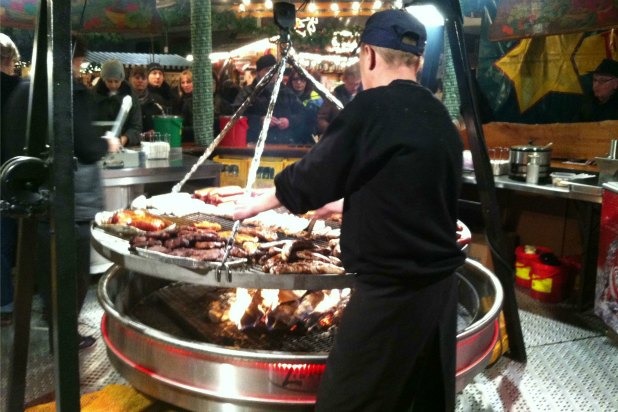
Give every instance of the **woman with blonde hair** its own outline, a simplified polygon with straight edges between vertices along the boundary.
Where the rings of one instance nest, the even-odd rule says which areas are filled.
[[[183,119],[182,142],[194,142],[193,121],[193,78],[191,70],[187,69],[179,75],[178,96],[173,106],[173,114],[181,116]]]

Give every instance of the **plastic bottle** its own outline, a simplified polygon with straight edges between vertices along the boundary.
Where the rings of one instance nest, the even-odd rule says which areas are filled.
[[[528,161],[526,171],[526,183],[531,184],[538,184],[540,166],[539,164],[540,156],[537,154],[529,154],[528,157]]]

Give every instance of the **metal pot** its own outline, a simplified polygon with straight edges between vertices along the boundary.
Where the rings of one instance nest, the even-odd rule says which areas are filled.
[[[551,153],[552,153],[551,144],[545,146],[523,145],[512,146],[510,149],[510,154],[509,158],[510,166],[509,177],[512,179],[524,181],[526,180],[527,165],[529,159],[529,155],[534,154],[538,155],[539,173],[539,183],[550,183],[551,180],[550,175]]]

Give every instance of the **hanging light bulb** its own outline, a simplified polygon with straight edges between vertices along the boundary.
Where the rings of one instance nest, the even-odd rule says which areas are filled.
[[[355,1],[351,3],[351,8],[354,12],[358,12],[360,9],[360,3],[357,1]]]
[[[338,3],[332,2],[330,6],[331,11],[335,12],[335,13],[339,12],[339,7]]]
[[[401,9],[403,5],[403,4],[402,0],[396,0],[394,3],[394,7],[397,9]]]
[[[244,12],[246,11],[246,7],[245,4],[240,4],[238,7],[239,12]]]
[[[270,10],[271,9],[273,8],[273,4],[272,0],[265,0],[264,4],[265,8]]]
[[[381,0],[375,0],[375,1],[372,7],[373,10],[377,10],[381,8],[383,3],[382,2]]]
[[[242,0],[243,5],[247,6],[251,4],[251,0]]]
[[[317,10],[317,6],[315,2],[310,2],[307,7],[307,10],[311,13],[315,13]]]

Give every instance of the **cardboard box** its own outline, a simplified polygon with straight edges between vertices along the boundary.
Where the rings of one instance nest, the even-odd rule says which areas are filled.
[[[490,270],[493,271],[493,262],[491,252],[485,234],[476,233],[472,233],[471,240],[468,251],[468,257],[472,259],[477,261]]]

